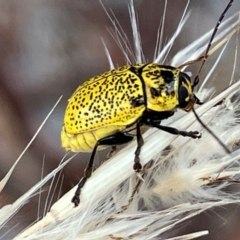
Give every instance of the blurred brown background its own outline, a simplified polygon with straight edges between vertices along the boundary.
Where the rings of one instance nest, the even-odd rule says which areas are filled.
[[[6,0],[0,2],[0,179],[3,178],[36,131],[58,98],[63,95],[62,100],[36,139],[22,159],[13,174],[0,199],[1,206],[15,200],[41,179],[42,167],[45,175],[57,166],[65,153],[61,146],[59,135],[67,100],[79,84],[93,76],[108,70],[109,66],[101,39],[103,38],[113,58],[115,64],[120,66],[126,64],[123,55],[107,29],[112,27],[111,23],[98,0],[20,0]],[[179,50],[210,29],[215,25],[220,14],[229,0],[195,0],[190,3],[191,16],[183,31],[170,52],[169,59]],[[155,46],[157,31],[163,11],[164,0],[139,0],[133,2],[137,11],[145,57],[151,63]],[[63,170],[64,179],[60,194],[63,194],[78,182],[82,174],[83,169],[90,155],[82,153]],[[183,0],[168,0],[164,38],[164,42],[173,34],[181,17],[187,1]],[[129,15],[127,5],[129,1],[103,0],[104,7],[113,11],[130,40],[132,39]],[[214,78],[218,79],[221,75],[218,85],[227,86],[226,79],[230,78],[234,56],[236,36],[234,37],[226,51]],[[202,76],[206,74],[216,58],[217,54],[209,59],[203,71]],[[226,16],[230,16],[240,10],[240,4],[237,0]],[[36,213],[26,210],[26,225],[36,217]],[[208,237],[204,239],[231,239],[221,234],[220,238]],[[234,79],[239,79],[239,65]],[[230,232],[234,235],[234,228]],[[47,186],[43,191],[47,192]],[[209,215],[215,215],[212,211]]]

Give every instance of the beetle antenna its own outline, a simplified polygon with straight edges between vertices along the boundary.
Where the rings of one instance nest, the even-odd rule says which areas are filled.
[[[214,137],[216,141],[220,144],[227,154],[231,154],[231,152],[225,144],[218,138],[210,128],[208,128],[206,124],[204,124],[196,112],[194,108],[192,108],[192,110],[195,116],[198,121],[203,127],[204,128]]]
[[[235,0],[230,0],[224,11],[222,13],[214,29],[211,37],[206,50],[204,55],[202,59],[202,62],[198,71],[194,79],[192,87],[193,89],[199,82],[199,75],[205,63],[208,56],[208,53],[211,47],[212,43],[213,40],[218,30],[219,26],[220,25],[222,21],[225,16],[226,13],[232,5],[232,4],[234,1]]]

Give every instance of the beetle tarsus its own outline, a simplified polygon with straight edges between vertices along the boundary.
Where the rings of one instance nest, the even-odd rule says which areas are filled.
[[[81,179],[79,183],[76,191],[74,196],[71,201],[74,203],[75,207],[77,207],[79,205],[80,201],[80,195],[82,187],[83,187],[87,180],[87,177],[85,176],[82,178]]]
[[[72,201],[73,204],[74,202],[74,206],[77,207],[78,206],[80,202],[80,198],[79,195],[77,195],[75,194],[71,201]]]
[[[138,161],[139,162],[135,162],[133,166],[134,171],[137,172],[141,172],[142,168],[142,166],[140,162]]]
[[[200,133],[197,131],[189,131],[191,132],[183,131],[179,131],[179,135],[186,137],[190,137],[194,139],[199,138],[201,138],[201,133]]]

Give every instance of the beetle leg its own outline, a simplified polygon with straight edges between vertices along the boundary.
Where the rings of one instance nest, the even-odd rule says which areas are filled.
[[[140,172],[142,168],[142,164],[141,166],[139,155],[140,155],[141,147],[142,147],[144,143],[140,129],[140,124],[138,123],[136,128],[137,132],[137,148],[135,152],[135,155],[133,168],[136,172]]]
[[[191,132],[185,131],[181,131],[175,128],[170,127],[166,126],[159,125],[153,122],[151,122],[150,125],[159,129],[175,135],[180,135],[186,137],[190,137],[195,139],[197,138],[201,138],[201,134],[197,131],[189,131]]]
[[[93,150],[89,161],[87,166],[84,171],[84,175],[79,182],[78,186],[73,198],[72,197],[72,201],[74,204],[76,208],[79,205],[80,201],[80,195],[82,187],[84,186],[88,178],[90,178],[92,173],[93,169],[94,158],[96,153],[97,147],[99,146],[98,142],[97,142]]]
[[[82,187],[84,186],[88,178],[90,178],[93,171],[93,167],[94,159],[98,146],[103,145],[107,145],[112,146],[124,144],[131,141],[134,137],[133,135],[126,133],[122,132],[118,132],[114,135],[111,135],[101,139],[96,143],[94,147],[89,161],[87,166],[84,171],[84,175],[81,179],[78,185],[77,189],[73,198],[72,197],[72,201],[76,207],[79,205],[80,201],[80,195]]]

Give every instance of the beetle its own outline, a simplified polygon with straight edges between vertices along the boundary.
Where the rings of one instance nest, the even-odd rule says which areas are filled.
[[[210,131],[201,121],[196,114],[194,110],[194,104],[202,104],[194,93],[194,87],[199,83],[199,74],[208,56],[208,52],[211,46],[212,41],[225,14],[232,4],[233,0],[231,0],[224,11],[221,15],[212,35],[204,56],[195,61],[203,60],[201,66],[193,82],[187,74],[181,71],[181,67],[175,67],[155,64],[153,63],[130,65],[125,66],[112,70],[91,78],[78,87],[69,100],[65,113],[61,134],[62,147],[68,150],[76,152],[92,152],[89,162],[84,172],[84,176],[80,181],[72,201],[77,207],[80,202],[80,195],[81,189],[87,180],[92,175],[94,159],[97,150],[103,149],[109,146],[114,146],[124,144],[132,141],[136,136],[137,144],[133,167],[136,172],[140,172],[142,168],[139,157],[141,149],[144,143],[141,132],[141,126],[146,125],[173,134],[194,138],[200,138],[201,134],[197,131],[183,131],[167,126],[161,125],[162,120],[166,119],[174,115],[176,109],[181,109],[187,112],[192,110],[200,123]],[[136,134],[131,133],[128,128],[136,128]],[[224,146],[218,138],[212,133],[215,138]],[[189,62],[182,65],[183,66],[191,64]]]

